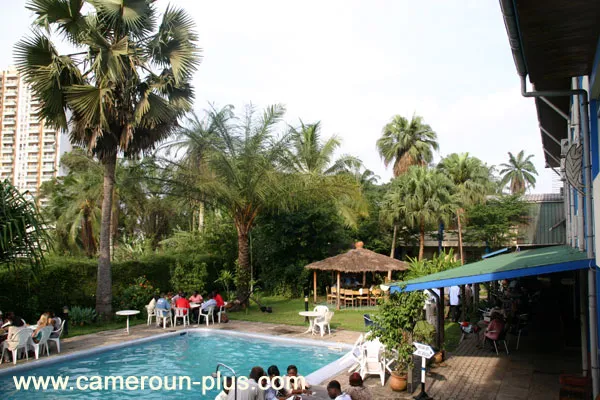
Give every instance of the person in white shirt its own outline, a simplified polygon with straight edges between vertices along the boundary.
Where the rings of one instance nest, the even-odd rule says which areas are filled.
[[[232,388],[233,386],[233,378],[228,376],[224,378],[224,385],[223,389],[215,398],[215,400],[226,400],[228,399],[228,395],[231,390],[227,388]]]
[[[426,295],[426,299],[424,305],[426,321],[433,325],[433,326],[437,326],[437,304],[436,297],[428,290],[424,290],[424,294]],[[435,288],[431,290],[439,296],[439,289]]]
[[[458,322],[460,314],[460,290],[459,286],[455,285],[450,287],[449,293],[450,303],[450,307],[449,314],[451,315],[454,322]]]
[[[346,393],[342,392],[340,383],[335,380],[331,380],[327,386],[327,391],[330,398],[330,399],[339,400],[352,400],[350,396]]]
[[[258,383],[261,377],[266,376],[264,369],[260,367],[253,367],[250,373],[249,378],[247,382],[247,388],[240,388],[238,385],[237,392],[237,398],[234,389],[230,390],[227,399],[230,400],[265,400],[265,391],[260,387]]]

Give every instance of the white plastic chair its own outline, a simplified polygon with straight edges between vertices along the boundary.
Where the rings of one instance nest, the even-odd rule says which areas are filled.
[[[5,351],[9,350],[12,354],[13,364],[16,364],[17,362],[18,355],[21,350],[24,351],[27,361],[28,359],[28,353],[27,349],[30,342],[31,337],[33,330],[29,328],[25,328],[17,333],[17,339],[18,343],[15,349],[9,349],[6,340],[2,345],[2,353],[0,356],[0,364],[3,362],[4,358]]]
[[[178,319],[182,319],[183,323],[183,326],[190,325],[189,318],[189,310],[186,308],[175,308],[175,313],[174,322],[176,326]]]
[[[56,345],[58,353],[62,352],[61,351],[60,346],[60,338],[62,335],[64,329],[65,321],[63,320],[60,325],[60,329],[55,331],[51,332],[50,336],[48,339],[48,344],[54,342]]]
[[[330,324],[331,320],[334,315],[334,312],[327,311],[322,317],[315,318],[314,326],[318,327],[321,335],[321,337],[323,337],[325,332],[325,327],[327,327],[328,334],[331,335],[330,328]]]
[[[208,306],[204,311],[204,313],[202,309],[199,310],[198,321],[198,325],[200,325],[201,319],[203,317],[205,318],[207,328],[209,325],[209,319],[212,320],[213,325],[214,323],[214,312],[215,306]]]
[[[385,354],[385,349],[378,338],[374,340],[365,342],[364,347],[364,355],[362,361],[361,359],[360,372],[361,378],[364,380],[367,375],[378,375],[380,376],[382,387],[385,383],[385,373],[386,369]]]
[[[353,347],[349,354],[354,360],[352,367],[347,371],[352,372],[360,367],[364,353],[363,350],[364,336],[361,334],[357,339],[353,346]]]
[[[155,317],[156,320],[156,308],[150,308],[149,305],[146,305],[147,315],[147,325],[150,326],[152,322],[152,317]]]
[[[31,337],[31,341],[28,345],[33,348],[35,355],[35,359],[39,359],[40,348],[43,354],[43,348],[47,349],[46,350],[47,356],[50,356],[49,350],[49,346],[48,341],[53,331],[53,326],[46,326],[40,330],[41,333],[41,337],[37,344]]]
[[[172,314],[170,309],[155,309],[156,318],[157,322],[161,319],[162,319],[163,329],[167,329],[166,328],[167,321],[170,321],[171,326],[173,326],[173,319]]]
[[[217,312],[218,318],[218,323],[221,323],[221,318],[222,314],[227,314],[225,306],[227,305],[227,302],[225,302],[225,305],[221,306],[219,309],[218,314]]]
[[[327,306],[321,305],[319,305],[314,308],[313,312],[317,312],[321,314],[326,314],[328,311],[329,313],[329,308]]]

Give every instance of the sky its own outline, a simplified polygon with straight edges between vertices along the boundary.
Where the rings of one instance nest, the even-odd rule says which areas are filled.
[[[544,160],[534,101],[521,96],[518,76],[514,66],[498,1],[462,0],[434,0],[419,2],[404,0],[305,0],[301,1],[261,0],[171,0],[170,4],[185,9],[196,21],[203,58],[193,82],[196,93],[195,109],[200,114],[211,102],[218,106],[233,104],[241,114],[245,104],[252,102],[257,108],[280,102],[287,107],[286,121],[291,124],[321,121],[322,133],[326,137],[337,135],[342,141],[341,154],[356,155],[385,182],[391,178],[391,169],[385,169],[375,145],[384,125],[397,113],[408,118],[415,114],[422,116],[438,135],[440,150],[435,160],[454,152],[467,152],[493,166],[507,161],[509,151],[515,153],[523,150],[532,155],[539,175],[533,194],[557,191],[553,170],[544,168]],[[15,42],[28,33],[32,15],[24,8],[25,0],[0,0],[3,17],[0,27],[0,69],[12,64],[12,49]],[[158,7],[163,10],[169,1],[157,0]]]

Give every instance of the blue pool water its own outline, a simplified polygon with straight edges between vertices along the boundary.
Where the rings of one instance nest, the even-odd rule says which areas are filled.
[[[239,375],[247,376],[252,366],[262,366],[265,370],[271,365],[277,365],[283,375],[288,364],[295,364],[298,368],[299,374],[305,376],[338,359],[342,356],[341,352],[326,347],[298,345],[240,336],[206,332],[195,332],[180,336],[173,336],[62,362],[34,368],[17,373],[17,376],[70,376],[73,383],[77,376],[111,375],[130,376],[191,376],[193,381],[201,381],[203,376],[208,376],[215,371],[218,362],[224,363],[234,368]],[[169,391],[153,391],[147,387],[145,391],[68,391],[16,391],[13,381],[13,375],[0,375],[0,399],[39,399],[104,397],[114,399],[122,399],[143,396],[145,398],[212,399],[218,394],[217,390],[208,391],[203,397],[201,387],[193,384],[191,389],[177,392]]]

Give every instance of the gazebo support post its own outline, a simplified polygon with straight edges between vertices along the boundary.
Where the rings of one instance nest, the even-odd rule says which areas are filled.
[[[440,352],[443,346],[445,338],[444,337],[444,328],[445,306],[445,299],[444,288],[439,288],[439,301],[437,309],[437,315],[438,313],[437,322],[437,332],[439,347]]]
[[[362,287],[364,288],[366,285],[366,271],[363,271]]]
[[[336,293],[337,297],[337,302],[336,309],[339,310],[340,310],[340,294],[341,288],[340,283],[341,279],[340,275],[341,275],[340,271],[337,271],[337,289]]]
[[[392,272],[393,271],[389,270],[387,276],[387,282],[391,282],[392,276]]]
[[[317,269],[313,270],[313,296],[314,302],[316,305],[317,301]]]

